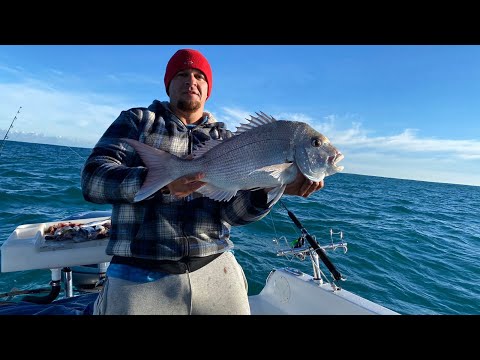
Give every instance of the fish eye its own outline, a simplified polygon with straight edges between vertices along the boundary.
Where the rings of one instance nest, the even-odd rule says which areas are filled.
[[[316,138],[312,139],[312,143],[311,141],[312,146],[317,147],[318,147],[322,146],[322,142],[319,138]]]

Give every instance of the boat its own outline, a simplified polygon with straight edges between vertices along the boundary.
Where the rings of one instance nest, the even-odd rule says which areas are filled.
[[[1,273],[41,269],[51,269],[51,280],[47,287],[18,291],[11,291],[0,295],[0,315],[91,315],[94,301],[102,287],[111,258],[105,251],[108,241],[108,236],[97,236],[100,226],[108,227],[111,211],[92,211],[77,214],[64,219],[41,223],[19,225],[10,235],[1,248]],[[343,233],[330,231],[331,240],[330,244],[321,246],[314,236],[310,235],[293,213],[285,207],[289,216],[301,232],[300,238],[290,244],[284,237],[277,240],[278,247],[277,256],[285,256],[301,260],[310,259],[313,273],[309,274],[292,267],[273,268],[268,275],[263,288],[257,295],[248,295],[252,315],[400,315],[399,313],[344,289],[340,285],[345,280],[328,258],[327,252],[340,248],[347,252],[348,245],[343,239]],[[72,231],[82,232],[83,237],[79,239],[69,236],[59,237],[52,234],[52,229],[68,228]],[[338,236],[338,241],[333,240],[334,235]]]

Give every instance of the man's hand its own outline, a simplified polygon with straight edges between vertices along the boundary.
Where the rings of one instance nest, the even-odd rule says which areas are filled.
[[[324,181],[316,182],[308,179],[299,171],[294,181],[286,186],[284,194],[301,196],[306,198],[314,192],[323,188],[324,186]]]
[[[171,194],[181,198],[185,197],[189,195],[207,183],[200,181],[206,175],[200,171],[199,173],[192,174],[181,177],[173,181],[166,186]]]

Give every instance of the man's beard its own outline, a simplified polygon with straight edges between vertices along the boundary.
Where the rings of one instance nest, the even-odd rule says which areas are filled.
[[[201,102],[192,100],[191,101],[179,100],[177,104],[177,108],[182,111],[187,112],[194,112],[200,109],[201,107]]]

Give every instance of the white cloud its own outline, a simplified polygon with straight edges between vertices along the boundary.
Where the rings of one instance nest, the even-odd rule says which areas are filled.
[[[221,121],[225,123],[228,129],[235,131],[236,127],[239,127],[243,123],[247,123],[246,119],[250,117],[251,113],[237,108],[223,107],[220,110],[221,114],[217,116],[217,113],[212,111],[212,113],[217,120],[217,121]]]
[[[0,128],[7,130],[19,106],[23,106],[8,137],[14,141],[17,133],[37,133],[44,137],[73,139],[76,143],[83,143],[88,147],[93,146],[109,125],[119,114],[120,110],[129,107],[119,99],[99,94],[89,93],[78,93],[62,91],[48,86],[29,82],[24,84],[20,83],[14,84],[0,84]]]
[[[20,75],[24,73],[24,69],[20,67],[16,66],[16,67],[7,66],[2,64],[0,64],[0,71],[2,71],[12,75]]]

